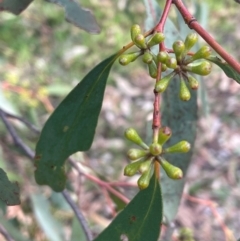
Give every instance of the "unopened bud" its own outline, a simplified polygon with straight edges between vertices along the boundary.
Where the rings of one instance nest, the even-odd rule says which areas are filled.
[[[139,160],[135,162],[133,162],[127,165],[124,169],[124,175],[127,176],[131,176],[135,175],[138,171],[140,166],[144,161],[144,159],[140,160]]]
[[[184,101],[188,101],[191,97],[191,94],[183,78],[181,78],[180,81],[180,87],[179,94],[179,98]]]
[[[199,84],[197,79],[190,75],[187,75],[187,77],[189,84],[191,88],[191,89],[195,90],[198,89]]]
[[[161,146],[162,145],[169,140],[172,135],[172,132],[170,128],[166,126],[167,127],[162,127],[159,129],[158,142]]]
[[[170,58],[170,57],[167,52],[163,51],[160,51],[157,56],[157,58],[158,62],[165,63],[166,63],[166,60]]]
[[[125,136],[127,139],[140,146],[147,150],[148,150],[148,146],[143,142],[141,138],[138,134],[136,130],[132,128],[128,128],[125,132]]]
[[[133,26],[132,24],[131,31],[131,38],[134,43],[134,39],[135,39],[137,35],[141,33],[141,29],[139,25],[135,24]]]
[[[133,42],[141,49],[147,49],[147,46],[145,42],[145,38],[144,35],[140,34],[137,34],[139,35],[135,35],[137,36],[135,37]]]
[[[176,58],[172,57],[170,58],[168,58],[165,63],[166,64],[168,68],[175,69],[177,68],[177,62]]]
[[[148,68],[149,74],[151,77],[155,79],[157,76],[157,68],[155,63],[154,62],[150,62],[152,63],[148,64]]]
[[[139,171],[140,173],[144,173],[144,172],[148,171],[149,168],[151,168],[151,166],[153,163],[153,161],[154,157],[151,157],[151,158],[141,163],[139,167]]]
[[[158,143],[153,143],[149,146],[149,150],[152,155],[156,156],[161,154],[162,152],[162,146]]]
[[[155,90],[160,93],[164,92],[167,88],[169,84],[171,79],[175,76],[175,72],[174,71],[170,73],[157,82],[155,86]]]
[[[121,55],[119,58],[119,62],[120,64],[125,66],[126,65],[130,63],[131,62],[135,61],[142,53],[139,50],[138,52],[134,52]]]
[[[161,165],[168,176],[169,178],[174,179],[181,179],[183,177],[183,173],[181,169],[169,163],[169,162],[162,158],[160,161]]]
[[[185,50],[185,45],[183,41],[179,40],[178,40],[174,42],[172,47],[173,47],[174,52],[177,60],[178,61],[180,62],[183,58],[183,54]]]
[[[150,168],[145,172],[142,174],[138,180],[138,185],[141,190],[146,189],[149,185],[150,181],[153,171],[152,165],[151,168]]]
[[[142,58],[142,61],[147,64],[148,64],[152,63],[153,59],[153,55],[149,52],[145,52]]]
[[[207,61],[201,61],[203,62],[195,63],[191,63],[186,66],[183,66],[183,69],[187,71],[192,72],[196,74],[204,76],[210,74],[212,67],[211,63]]]
[[[211,48],[208,46],[202,46],[196,53],[184,61],[184,64],[187,64],[199,59],[204,59],[208,58],[211,54]]]
[[[163,42],[165,38],[164,34],[160,32],[155,33],[152,37],[151,37],[147,43],[147,45],[149,48],[155,45],[159,44]]]
[[[165,149],[164,148],[164,153],[186,153],[190,150],[191,146],[190,143],[184,140],[181,141],[174,145]]]
[[[130,149],[127,154],[127,155],[130,160],[136,160],[147,155],[149,152],[145,150],[135,149]]]

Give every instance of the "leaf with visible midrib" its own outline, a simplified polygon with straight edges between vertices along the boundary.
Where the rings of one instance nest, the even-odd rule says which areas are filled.
[[[139,192],[125,208],[125,209],[118,214],[118,215],[112,222],[94,241],[113,241],[117,240],[140,241],[157,241],[160,233],[160,228],[162,220],[162,199],[160,186],[158,181],[153,174],[148,188]]]
[[[208,58],[206,58],[210,61],[214,63],[220,67],[225,73],[228,77],[233,79],[240,84],[240,73],[239,73],[232,67],[227,63],[221,59],[216,56],[211,56]]]
[[[117,55],[113,55],[102,62],[89,72],[85,77],[69,94],[56,109],[45,124],[36,147],[35,164],[36,168],[35,173],[36,182],[40,185],[49,185],[54,190],[59,192],[63,190],[65,186],[66,178],[64,167],[64,163],[67,157],[78,151],[85,151],[89,149],[92,143],[99,114],[101,109],[106,82],[111,68]]]

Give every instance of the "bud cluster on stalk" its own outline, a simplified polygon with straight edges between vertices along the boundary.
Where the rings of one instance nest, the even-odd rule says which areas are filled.
[[[197,43],[198,37],[196,33],[191,33],[186,37],[185,41],[178,40],[174,42],[172,46],[175,56],[171,57],[169,53],[165,51],[160,51],[157,56],[158,63],[161,63],[162,67],[172,69],[172,71],[165,76],[156,83],[155,87],[155,91],[160,93],[164,92],[167,88],[171,80],[175,75],[179,75],[180,79],[180,85],[179,96],[182,101],[187,101],[191,98],[191,94],[189,88],[194,90],[198,89],[198,83],[197,79],[192,76],[191,73],[203,76],[210,74],[212,66],[210,62],[206,60],[211,54],[211,48],[208,46],[203,46],[195,53],[190,55],[189,51]]]
[[[139,25],[136,24],[131,27],[131,38],[133,42],[139,49],[138,51],[129,53],[123,54],[119,57],[119,63],[122,65],[127,65],[132,62],[136,60],[139,56],[142,56],[142,61],[148,65],[149,74],[152,78],[156,78],[157,76],[157,60],[156,55],[154,55],[151,51],[151,47],[152,47],[163,42],[165,38],[164,34],[160,32],[155,32],[147,41],[141,31],[141,29]]]
[[[170,138],[172,134],[171,128],[167,127],[161,127],[159,130],[158,140],[148,145],[144,142],[138,134],[136,130],[132,128],[128,128],[125,132],[125,137],[132,142],[141,147],[141,149],[133,148],[128,151],[127,155],[131,163],[127,165],[124,169],[124,175],[128,176],[132,176],[139,172],[141,176],[138,180],[138,185],[140,189],[144,189],[148,187],[151,177],[154,171],[154,163],[155,161],[159,162],[162,167],[165,171],[168,176],[172,179],[182,179],[183,174],[181,169],[169,163],[164,157],[164,153],[185,153],[189,151],[191,146],[187,141],[183,140],[172,146],[165,148],[163,146]]]

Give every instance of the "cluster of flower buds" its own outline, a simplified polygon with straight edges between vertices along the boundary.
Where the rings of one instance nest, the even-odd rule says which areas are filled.
[[[194,90],[198,89],[198,82],[190,73],[197,74],[203,76],[210,74],[212,66],[211,63],[205,60],[210,56],[211,52],[211,48],[208,46],[203,46],[195,53],[190,55],[189,52],[191,48],[195,45],[198,39],[198,35],[195,33],[190,33],[186,38],[184,42],[180,40],[175,41],[172,46],[175,56],[171,57],[168,52],[164,51],[160,51],[157,56],[157,61],[162,64],[162,69],[172,69],[172,71],[156,83],[155,88],[156,91],[161,93],[165,91],[169,85],[170,81],[175,75],[179,75],[180,79],[180,85],[179,96],[182,101],[187,101],[191,98],[191,94],[189,90],[189,87]]]
[[[163,148],[163,145],[168,141],[172,134],[171,128],[167,127],[160,127],[159,134],[157,142],[153,142],[149,147],[146,143],[145,144],[134,128],[128,128],[125,132],[125,136],[127,139],[141,147],[143,149],[130,149],[127,154],[128,158],[130,159],[131,163],[126,166],[124,170],[124,175],[129,176],[134,176],[138,171],[141,175],[138,181],[138,185],[140,189],[144,189],[148,187],[150,180],[154,170],[154,163],[155,161],[159,162],[162,167],[165,171],[168,176],[172,179],[182,179],[183,174],[181,169],[169,163],[163,156],[167,153],[185,153],[189,151],[191,146],[187,141],[183,140],[174,145],[167,148]]]
[[[156,55],[154,55],[151,51],[151,47],[155,45],[159,44],[163,42],[165,38],[164,34],[160,32],[155,32],[147,41],[141,31],[141,29],[139,25],[136,24],[131,27],[131,38],[134,43],[139,49],[139,50],[135,52],[131,52],[126,54],[122,54],[119,58],[119,63],[122,65],[126,65],[134,61],[140,56],[142,55],[142,61],[148,65],[149,74],[152,78],[156,78],[157,76],[157,62]]]

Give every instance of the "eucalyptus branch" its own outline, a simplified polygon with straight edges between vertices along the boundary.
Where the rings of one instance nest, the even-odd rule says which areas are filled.
[[[177,9],[178,9],[189,28],[193,29],[210,45],[221,57],[239,73],[240,73],[240,65],[237,60],[236,60],[223,49],[221,45],[217,43],[215,39],[204,29],[202,27],[197,21],[190,13],[181,0],[172,0],[172,3],[176,5]]]
[[[8,120],[6,115],[4,111],[0,108],[0,116],[2,120],[14,141],[15,145],[19,147],[23,151],[25,155],[31,159],[35,158],[34,157],[34,152],[25,144],[24,143],[18,135],[14,128],[13,127]]]
[[[80,210],[75,203],[74,203],[69,194],[65,189],[62,193],[63,196],[68,203],[71,207],[75,214],[77,218],[80,222],[83,229],[86,237],[87,237],[87,241],[89,241],[93,240],[93,238],[92,234],[89,229],[88,226],[87,222]]]
[[[23,123],[30,129],[36,133],[38,134],[40,133],[40,129],[39,131],[38,128],[31,123],[25,119],[21,117],[11,114],[3,110],[2,111],[6,114],[4,115],[8,118],[11,118],[16,119]]]
[[[0,232],[4,238],[8,241],[14,241],[14,240],[7,231],[1,224],[0,226]]]
[[[1,109],[0,110],[0,116],[2,120],[10,134],[16,146],[18,146],[24,153],[29,159],[33,160],[35,155],[33,151],[28,147],[18,135],[17,133],[6,117],[6,113]],[[65,189],[62,193],[62,194],[65,199],[69,204],[72,207],[73,211],[75,214],[85,233],[87,238],[87,241],[91,241],[92,239],[91,233],[88,227],[87,226],[86,221],[81,213],[81,212],[77,206],[74,203],[69,195]]]

